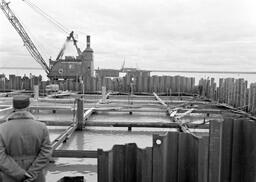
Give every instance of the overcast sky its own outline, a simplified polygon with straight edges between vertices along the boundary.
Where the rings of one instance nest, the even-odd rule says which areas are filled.
[[[85,48],[87,34],[91,35],[91,44],[94,51],[95,68],[120,68],[124,59],[126,60],[126,66],[144,69],[187,70],[214,70],[219,71],[223,70],[256,71],[256,0],[125,0],[30,0],[70,30],[74,30],[78,37],[80,49]],[[40,15],[36,13],[25,3],[21,0],[11,0],[11,8],[24,25],[28,33],[46,60],[56,57],[68,34],[62,32]],[[20,37],[1,11],[0,16],[0,66],[17,66],[40,67],[33,59],[24,47]],[[71,43],[66,55],[75,55],[75,50]]]

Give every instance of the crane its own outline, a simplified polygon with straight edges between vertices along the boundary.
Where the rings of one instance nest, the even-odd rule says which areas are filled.
[[[66,48],[66,43],[67,43],[72,40],[75,47],[77,51],[78,56],[79,55],[81,54],[81,50],[79,49],[77,45],[77,41],[74,37],[74,32],[72,31],[67,38],[57,57],[56,60],[57,61],[62,58],[63,55]]]
[[[9,6],[9,2],[5,2],[5,0],[1,0],[0,7],[6,16],[9,21],[18,33],[22,39],[24,45],[33,58],[40,64],[48,76],[50,69],[43,58],[38,50],[27,33],[26,32],[24,28],[16,16],[10,8]]]

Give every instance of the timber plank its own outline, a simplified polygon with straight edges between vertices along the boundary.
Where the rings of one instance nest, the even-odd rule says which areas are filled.
[[[97,162],[98,163],[97,166],[97,174],[98,182],[110,182],[109,179],[109,154],[108,152],[104,152],[102,149],[98,149],[97,154],[98,155]]]
[[[179,133],[175,132],[168,132],[167,136],[165,136],[163,143],[163,157],[164,167],[163,171],[164,181],[167,182],[173,180],[173,181],[177,181],[178,177],[178,145]]]
[[[233,134],[233,119],[229,118],[225,118],[223,123],[222,138],[221,164],[221,181],[227,182],[225,181],[231,181],[231,168],[230,168],[232,160],[232,152]]]
[[[210,122],[210,126],[209,151],[209,182],[221,182],[220,174],[221,172],[221,149],[222,131],[222,122],[218,121],[212,121]]]
[[[208,151],[209,137],[207,136],[203,136],[203,137],[199,139],[198,148],[198,182],[207,182],[208,180]]]
[[[97,158],[97,151],[89,150],[54,150],[52,156],[52,157],[56,157],[73,158]]]
[[[153,182],[163,182],[163,174],[162,176],[163,170],[163,156],[162,158],[163,152],[163,148],[161,144],[163,141],[163,137],[158,135],[153,135]]]

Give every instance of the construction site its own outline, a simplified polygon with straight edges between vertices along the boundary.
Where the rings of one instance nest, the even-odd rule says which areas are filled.
[[[45,61],[36,46],[12,9],[9,2],[1,0],[0,7],[10,23],[20,36],[25,47],[37,63],[41,66],[48,78],[46,81],[40,76],[21,76],[10,73],[8,76],[0,74],[0,123],[6,122],[6,117],[13,111],[12,102],[13,95],[25,94],[30,96],[30,103],[29,111],[41,122],[46,124],[50,134],[52,153],[51,161],[47,168],[46,181],[53,182],[77,181],[98,182],[249,182],[256,182],[256,82],[249,82],[243,78],[222,78],[218,80],[211,78],[203,78],[196,82],[195,77],[160,75],[152,75],[153,70],[126,68],[124,62],[120,69],[94,69],[94,62],[93,37],[86,35],[86,46],[83,50],[79,48],[73,30],[68,34],[65,41],[56,58]],[[67,44],[73,44],[78,56],[64,56]],[[31,6],[36,7],[28,1]]]

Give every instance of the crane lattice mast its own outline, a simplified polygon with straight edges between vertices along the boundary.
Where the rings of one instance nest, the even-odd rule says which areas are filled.
[[[11,9],[8,7],[9,3],[7,3],[3,0],[2,0],[0,4],[0,7],[6,16],[9,21],[18,33],[22,39],[24,43],[25,46],[31,55],[42,67],[48,76],[50,69],[46,63],[38,50],[32,41],[22,25]]]

